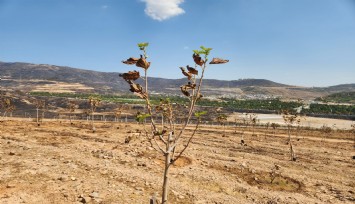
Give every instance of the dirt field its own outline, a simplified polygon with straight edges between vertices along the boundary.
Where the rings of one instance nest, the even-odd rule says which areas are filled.
[[[201,128],[185,155],[170,171],[170,195],[171,203],[218,203],[222,204],[249,203],[355,203],[355,160],[352,158],[355,154],[352,137],[349,133],[341,132],[332,133],[332,139],[321,140],[321,134],[303,130],[297,138],[293,137],[297,158],[296,162],[289,161],[289,154],[285,130],[277,130],[275,136],[271,130],[257,129],[257,136],[252,136],[250,130],[237,129],[231,128],[226,130],[226,136],[222,136],[224,128],[207,126]],[[160,194],[163,170],[163,157],[153,150],[136,131],[140,126],[133,124],[98,123],[96,133],[92,133],[87,122],[75,121],[73,125],[66,121],[57,121],[45,122],[38,127],[34,122],[13,120],[0,122],[0,203],[31,203],[35,204],[44,203],[148,203],[152,193]],[[271,172],[276,163],[280,169],[274,174],[275,178],[271,183]],[[240,146],[241,132],[243,132],[247,146]],[[134,137],[127,145],[124,141],[127,136]]]

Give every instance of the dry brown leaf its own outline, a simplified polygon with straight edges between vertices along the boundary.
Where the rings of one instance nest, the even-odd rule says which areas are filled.
[[[147,94],[143,91],[143,87],[140,85],[135,83],[130,80],[127,80],[127,81],[130,85],[130,91],[133,92],[134,92],[134,94],[143,99],[146,98],[147,98]]]
[[[203,96],[200,92],[197,96],[197,98],[198,100],[202,98]]]
[[[189,83],[186,85],[184,85],[190,89],[195,89],[196,85],[195,83],[187,82]]]
[[[187,69],[189,72],[190,73],[196,75],[198,75],[198,70],[194,69],[196,68],[191,67],[188,65],[187,64]]]
[[[184,67],[180,67],[181,71],[182,71],[183,75],[187,76],[188,80],[191,80],[192,76],[192,74],[188,72],[187,73]]]
[[[180,87],[182,93],[186,96],[190,96],[190,92],[189,94],[187,87],[184,85]]]
[[[130,85],[130,91],[133,92],[142,92],[143,91],[143,87],[141,85],[137,84],[136,84],[133,82],[129,80],[128,82]]]
[[[185,96],[190,96],[190,92],[189,94],[188,90],[193,89],[195,89],[196,85],[197,84],[192,84],[191,82],[187,82],[189,83],[180,87],[180,88],[182,92]]]
[[[130,58],[125,61],[122,61],[122,63],[130,65],[136,64],[139,59],[139,58],[130,57]]]
[[[229,62],[229,60],[227,60],[219,58],[213,58],[211,62],[208,64],[223,64]]]
[[[140,79],[140,73],[138,71],[134,70],[135,71],[130,71],[127,73],[119,74],[119,76],[126,80],[132,80],[134,81],[138,79],[139,77]]]
[[[140,93],[134,92],[134,95],[136,95],[141,98],[143,99],[147,98],[147,94],[144,92],[138,92]]]
[[[205,63],[204,62],[200,56],[199,54],[195,54],[194,52],[193,57],[194,62],[200,66],[201,66]]]
[[[140,67],[146,70],[150,67],[150,62],[147,62],[145,58],[141,55],[140,59],[137,61],[136,66],[139,67]]]

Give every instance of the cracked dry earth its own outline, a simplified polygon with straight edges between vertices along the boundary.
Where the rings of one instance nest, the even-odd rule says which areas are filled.
[[[97,133],[92,133],[87,122],[75,121],[72,125],[68,122],[48,121],[38,126],[32,122],[17,120],[0,121],[0,203],[38,203],[148,203],[153,192],[159,196],[161,189],[163,169],[163,157],[146,144],[148,143],[135,132],[142,127],[134,124],[96,123]],[[201,127],[183,158],[170,169],[170,189],[169,198],[172,203],[224,203],[228,204],[245,203],[355,203],[355,172],[353,156],[354,152],[353,142],[347,133],[340,133],[322,142],[317,136],[308,135],[308,131],[303,131],[299,140],[294,139],[294,146],[298,158],[296,162],[289,161],[287,138],[284,131],[267,134],[261,129],[257,130],[258,137],[253,137],[246,131],[243,136],[248,146],[240,146],[240,129],[227,129],[226,136],[222,137],[222,127]],[[280,168],[271,184],[271,172],[276,163]],[[128,144],[124,141],[129,135],[132,139]]]

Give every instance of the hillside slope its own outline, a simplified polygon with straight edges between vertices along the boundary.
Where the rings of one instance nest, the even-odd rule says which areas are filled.
[[[112,93],[128,93],[128,85],[123,79],[119,77],[119,73],[113,72],[101,72],[60,66],[41,64],[19,63],[18,62],[12,63],[0,62],[0,77],[2,78],[0,86],[9,89],[28,91],[70,92],[89,92]],[[249,97],[267,97],[271,96],[275,97],[294,98],[315,98],[334,93],[345,91],[355,91],[355,84],[340,85],[328,87],[317,88],[297,87],[278,83],[264,79],[254,79],[232,80],[231,81],[211,79],[204,80],[204,87],[203,91],[205,95],[214,96],[219,96],[234,97],[238,96]],[[155,91],[152,93],[163,94],[180,94],[180,86],[186,83],[187,79],[168,79],[151,77],[149,82],[150,84],[150,89]],[[138,80],[138,83],[142,83],[142,80]]]

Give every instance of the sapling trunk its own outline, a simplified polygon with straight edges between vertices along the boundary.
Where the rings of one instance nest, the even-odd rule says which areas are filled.
[[[171,163],[171,156],[170,147],[171,133],[169,133],[168,136],[168,140],[166,146],[165,160],[164,172],[163,187],[162,192],[163,190],[162,199],[162,204],[167,204],[168,202],[168,192],[169,188],[168,184],[169,180],[169,170]]]
[[[288,125],[288,134],[289,138],[287,139],[289,139],[288,143],[289,141],[290,153],[290,157],[291,161],[296,161],[296,158],[292,143],[291,139],[291,135],[290,131],[291,127],[292,126]]]
[[[91,116],[92,130],[93,131],[95,131],[94,120],[94,115],[92,112]]]

